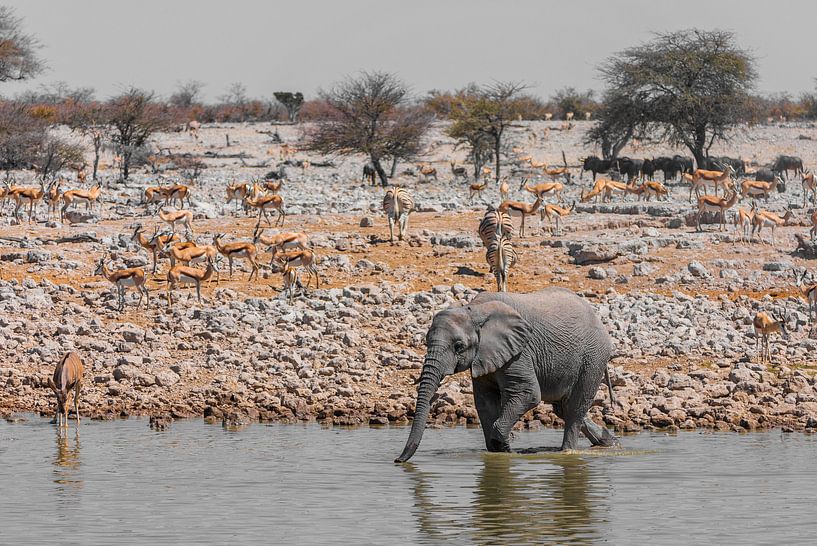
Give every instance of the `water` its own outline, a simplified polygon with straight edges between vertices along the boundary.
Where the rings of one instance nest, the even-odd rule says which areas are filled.
[[[168,432],[151,432],[145,420],[82,423],[78,435],[73,423],[63,436],[44,419],[32,417],[20,424],[0,423],[0,544],[109,544],[132,543],[175,544],[231,543],[298,544],[586,544],[815,543],[817,479],[817,437],[776,432],[745,435],[684,433],[674,436],[647,433],[623,438],[624,451],[558,454],[540,447],[560,445],[559,430],[518,433],[513,446],[534,453],[492,454],[482,452],[480,429],[430,429],[411,464],[395,465],[390,461],[401,452],[408,428],[345,429],[290,425],[257,425],[235,432],[193,420],[176,422]]]

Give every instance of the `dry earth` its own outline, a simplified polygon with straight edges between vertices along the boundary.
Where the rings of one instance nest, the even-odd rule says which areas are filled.
[[[229,280],[223,267],[221,284],[205,287],[201,306],[188,289],[172,312],[165,307],[163,273],[150,277],[150,309],[136,309],[134,293],[120,314],[108,282],[93,275],[96,261],[107,251],[117,264],[149,265],[150,258],[129,239],[137,222],[152,232],[159,219],[140,204],[142,188],[157,181],[157,175],[137,173],[127,185],[114,184],[103,192],[103,210],[72,226],[47,221],[45,206],[38,210],[38,223],[16,225],[7,211],[0,232],[0,404],[0,412],[53,411],[53,398],[45,382],[64,350],[79,350],[87,365],[81,413],[102,418],[133,414],[221,419],[229,425],[257,420],[323,420],[341,424],[405,422],[413,414],[414,383],[422,363],[424,335],[434,312],[494,288],[475,229],[487,203],[498,204],[498,191],[492,186],[470,204],[466,181],[452,179],[448,159],[464,160],[439,125],[428,139],[429,158],[439,171],[439,181],[423,182],[415,174],[400,173],[397,180],[413,192],[419,209],[410,216],[408,240],[391,246],[380,206],[383,190],[360,182],[362,158],[325,158],[298,152],[294,160],[333,161],[333,167],[283,166],[287,179],[281,191],[287,210],[286,228],[308,232],[320,259],[321,287],[289,304],[280,296],[281,276],[265,267],[260,280],[248,283],[244,264]],[[741,242],[734,232],[707,225],[701,234],[688,225],[688,187],[674,186],[667,202],[616,201],[609,205],[579,204],[559,237],[543,232],[537,218],[528,224],[528,237],[514,239],[521,261],[512,271],[509,289],[520,293],[555,285],[573,289],[596,306],[615,341],[617,357],[612,364],[617,404],[611,408],[602,389],[592,415],[621,430],[701,427],[740,430],[778,426],[790,431],[817,429],[817,388],[808,308],[794,286],[794,270],[812,264],[795,250],[795,233],[808,234],[799,181],[791,180],[785,194],[775,194],[766,207],[781,213],[788,203],[795,205],[795,224],[776,231],[777,245]],[[204,126],[198,143],[184,133],[158,134],[156,147],[205,157],[208,168],[193,187],[194,228],[199,242],[210,243],[215,232],[227,234],[226,240],[250,238],[256,220],[223,204],[226,183],[258,177],[277,167],[279,146],[270,136],[277,131],[284,142],[297,142],[299,127],[252,125]],[[817,131],[813,125],[788,124],[739,130],[729,147],[712,152],[766,163],[779,153],[800,155],[808,166],[817,165]],[[541,160],[559,164],[563,150],[572,166],[591,151],[581,144],[588,124],[580,121],[571,131],[559,131],[559,123],[533,123],[515,131],[512,142]],[[437,423],[477,422],[468,377],[455,376],[445,381],[432,413]],[[773,338],[772,366],[758,363],[751,321],[757,310],[785,309],[790,319],[790,339]],[[525,418],[525,426],[560,424],[544,403]],[[566,188],[567,202],[574,201],[589,182],[575,173]],[[659,147],[624,151],[635,158],[677,152]],[[94,242],[56,244],[55,239],[84,233]],[[517,188],[525,173],[514,171],[513,199],[533,201]]]

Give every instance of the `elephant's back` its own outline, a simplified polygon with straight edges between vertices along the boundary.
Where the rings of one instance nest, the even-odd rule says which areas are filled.
[[[548,337],[554,337],[550,340],[560,345],[565,344],[583,343],[597,349],[612,354],[612,343],[606,328],[602,322],[593,306],[570,290],[558,287],[549,287],[536,292],[526,293],[508,293],[486,292],[477,296],[474,302],[498,300],[507,304],[516,310],[537,330]]]

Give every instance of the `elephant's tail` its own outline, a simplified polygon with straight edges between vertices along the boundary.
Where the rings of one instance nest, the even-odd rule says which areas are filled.
[[[611,407],[614,407],[616,404],[613,390],[609,372],[609,366],[605,364],[605,377],[608,388],[609,393],[611,402]]]

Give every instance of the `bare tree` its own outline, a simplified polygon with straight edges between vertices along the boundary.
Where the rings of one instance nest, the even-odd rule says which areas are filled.
[[[80,145],[74,144],[53,136],[46,136],[41,145],[33,164],[34,168],[38,171],[42,180],[44,181],[64,168],[69,167],[75,169],[81,168],[85,162],[83,150]]]
[[[111,99],[107,106],[109,115],[108,119],[112,129],[111,141],[122,158],[122,179],[128,180],[132,156],[136,151],[145,147],[150,136],[155,132],[172,129],[177,122],[165,106],[154,101],[155,93],[131,87],[120,95]]]
[[[503,141],[506,130],[525,108],[526,102],[522,92],[527,86],[517,82],[497,82],[491,85],[480,87],[473,84],[457,93],[450,115],[453,124],[447,129],[450,136],[470,147],[470,154],[476,163],[483,160],[488,149],[495,162],[494,173],[498,183],[500,176],[500,160],[503,149]]]
[[[206,84],[196,80],[189,80],[177,84],[176,90],[170,97],[168,101],[170,105],[183,108],[190,108],[200,102],[202,90]]]
[[[350,76],[329,91],[320,94],[329,107],[326,118],[320,121],[306,133],[305,144],[307,148],[324,153],[336,153],[344,155],[363,153],[368,156],[384,186],[388,184],[388,177],[381,162],[393,157],[410,157],[419,153],[422,137],[430,127],[431,117],[421,109],[411,108],[408,87],[393,74],[382,72],[363,72],[358,76]]]
[[[303,94],[299,92],[291,93],[293,92],[275,92],[274,96],[277,101],[283,105],[287,112],[288,118],[291,123],[293,123],[297,121],[298,114],[303,104],[304,100]]]
[[[64,121],[71,129],[90,139],[94,154],[92,173],[92,179],[97,180],[100,157],[103,146],[110,134],[110,127],[108,123],[110,118],[109,108],[105,103],[91,102],[83,104],[73,103],[67,110]]]
[[[0,6],[0,81],[21,80],[27,79],[37,75],[43,71],[44,63],[38,58],[36,51],[41,46],[36,38],[23,32],[22,27],[22,19],[17,17],[13,9],[6,6]]]

